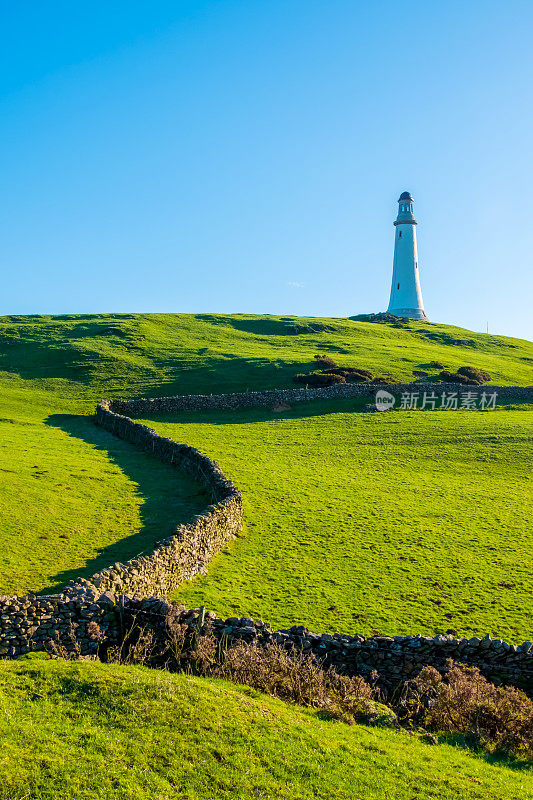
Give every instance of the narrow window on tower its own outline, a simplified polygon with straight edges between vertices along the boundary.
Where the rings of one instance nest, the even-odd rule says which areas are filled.
[[[402,231],[400,229],[399,233],[399,237],[400,239],[402,235]]]
[[[397,287],[398,290],[400,288],[400,284],[398,282]]]

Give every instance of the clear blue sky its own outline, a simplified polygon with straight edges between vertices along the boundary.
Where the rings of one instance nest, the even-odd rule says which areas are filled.
[[[533,338],[532,306],[533,218],[533,3],[491,0],[370,2],[353,0],[86,1],[3,2],[0,23],[0,248],[1,314],[154,311],[267,313],[337,316],[384,310],[388,302],[397,198],[404,188],[414,193],[423,298],[430,318],[475,329]]]

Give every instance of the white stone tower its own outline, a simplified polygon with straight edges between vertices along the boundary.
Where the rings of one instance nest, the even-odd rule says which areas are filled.
[[[417,224],[413,214],[413,198],[409,192],[405,191],[400,195],[398,215],[395,223],[395,241],[392,283],[388,312],[397,316],[428,321],[424,309],[419,277],[416,231]]]

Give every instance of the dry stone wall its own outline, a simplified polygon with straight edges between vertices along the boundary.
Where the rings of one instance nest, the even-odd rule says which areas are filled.
[[[217,464],[196,449],[159,436],[151,429],[126,416],[205,408],[241,408],[299,402],[315,398],[356,397],[385,387],[354,384],[307,390],[298,389],[226,395],[173,397],[148,400],[101,402],[96,409],[96,423],[112,433],[166,462],[186,471],[200,481],[212,500],[211,505],[187,525],[178,526],[173,536],[157,544],[152,554],[104,569],[89,579],[72,582],[62,594],[50,596],[0,597],[0,657],[12,657],[32,651],[60,647],[82,658],[95,658],[100,648],[120,643],[133,619],[150,626],[164,637],[167,614],[172,611],[182,624],[197,630],[199,610],[174,609],[163,597],[182,582],[205,570],[212,556],[242,528],[242,500],[239,491],[224,475]],[[488,637],[417,636],[373,637],[312,633],[301,625],[274,632],[267,623],[244,618],[219,619],[208,613],[205,620],[217,638],[232,641],[258,642],[266,645],[272,642],[316,655],[325,666],[333,666],[343,674],[368,676],[374,670],[379,673],[382,686],[389,690],[418,673],[422,666],[429,664],[443,672],[449,658],[478,667],[489,680],[520,686],[533,696],[533,642],[526,642],[518,646]],[[533,387],[490,387],[501,399],[533,401]],[[413,391],[413,384],[389,386],[391,391]]]
[[[204,620],[203,632],[212,631],[216,638],[228,645],[235,641],[256,642],[265,646],[276,643],[288,650],[292,648],[315,656],[326,667],[334,667],[340,674],[369,676],[375,670],[379,675],[379,684],[389,693],[404,681],[416,676],[422,667],[429,664],[442,672],[446,672],[446,660],[450,659],[478,667],[483,675],[497,684],[513,684],[533,696],[533,642],[526,642],[518,646],[488,636],[465,638],[446,636],[372,636],[313,633],[300,624],[274,632],[266,622],[234,617],[223,619],[202,611]],[[71,593],[48,597],[0,598],[2,626],[0,652],[5,657],[11,657],[34,650],[61,648],[82,658],[96,658],[99,650],[120,643],[134,621],[155,631],[161,644],[165,643],[167,615],[171,612],[174,620],[189,627],[195,634],[199,629],[199,609],[188,610],[173,606],[163,598],[149,597],[131,597],[107,591],[102,594],[94,587],[84,586]]]
[[[102,591],[109,589],[125,594],[135,594],[165,596],[182,583],[205,571],[214,554],[220,550],[228,540],[242,529],[243,516],[241,494],[231,481],[227,479],[218,465],[197,449],[160,436],[148,427],[110,410],[110,402],[103,401],[97,405],[96,420],[97,424],[119,437],[154,455],[159,459],[189,473],[201,483],[211,496],[212,503],[202,514],[195,517],[189,524],[179,526],[174,535],[157,544],[152,555],[139,557],[123,564],[118,563],[92,576],[85,585],[95,586]]]
[[[424,665],[430,664],[442,672],[446,672],[446,660],[451,659],[477,667],[490,680],[496,683],[517,685],[533,696],[533,642],[526,642],[518,647],[488,636],[482,637],[461,638],[440,635],[433,637],[419,635],[365,637],[358,635],[312,633],[301,624],[274,632],[267,623],[246,618],[231,617],[225,620],[207,612],[203,629],[212,631],[216,638],[229,643],[240,640],[266,645],[276,643],[286,649],[292,649],[314,655],[325,667],[334,667],[340,674],[369,676],[374,671],[378,671],[381,687],[390,692],[404,681],[416,676]],[[143,605],[143,609],[148,608],[152,618],[147,623],[157,627],[159,614],[161,621],[172,608],[170,604],[157,606]],[[201,609],[182,610],[179,620],[196,632]]]
[[[103,608],[109,604],[105,598],[99,603],[94,602],[109,590],[121,596],[165,596],[182,583],[205,571],[214,554],[243,528],[242,495],[232,482],[228,480],[216,463],[197,449],[157,435],[153,430],[110,410],[110,402],[102,401],[96,408],[96,423],[120,438],[128,441],[163,461],[187,472],[201,483],[212,501],[202,514],[196,516],[188,524],[178,526],[173,535],[158,543],[151,555],[138,557],[123,563],[117,563],[95,574],[89,579],[79,579],[70,583],[63,594],[44,597],[0,597],[0,656],[12,657],[55,643],[70,649],[77,640],[83,654],[90,654],[93,650],[87,627],[89,621],[102,623]],[[114,623],[112,618],[103,626],[112,632]]]
[[[134,417],[150,416],[154,414],[169,413],[192,410],[213,410],[242,409],[256,407],[272,407],[282,403],[291,404],[316,400],[345,399],[365,397],[372,399],[378,390],[387,390],[399,399],[403,392],[434,392],[439,395],[443,392],[485,391],[488,395],[497,392],[498,402],[533,402],[533,387],[517,387],[486,385],[482,386],[468,386],[456,384],[422,382],[405,384],[390,384],[349,383],[315,388],[297,388],[208,395],[182,395],[167,397],[111,401],[110,407],[114,412]]]

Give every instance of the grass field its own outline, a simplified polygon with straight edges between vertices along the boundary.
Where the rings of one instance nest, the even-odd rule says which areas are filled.
[[[253,614],[279,624],[302,620],[319,630],[410,632],[455,629],[462,633],[489,631],[515,640],[531,637],[531,507],[526,482],[531,471],[530,439],[533,410],[523,407],[491,412],[395,412],[377,415],[358,414],[356,401],[298,406],[280,416],[268,411],[158,419],[153,426],[216,457],[244,493],[246,525],[243,535],[213,561],[208,574],[178,592],[188,604],[204,603],[223,613]],[[466,364],[488,369],[496,384],[533,384],[533,344],[441,326],[411,323],[407,329],[352,321],[177,315],[106,315],[97,317],[0,317],[0,593],[57,590],[67,580],[147,551],[179,521],[185,521],[205,505],[205,497],[193,481],[94,426],[88,416],[99,398],[288,387],[294,373],[313,369],[313,354],[326,351],[342,364],[365,367],[380,375],[404,380],[436,359],[453,369]],[[45,800],[61,797],[143,800],[222,798],[370,798],[374,800],[510,800],[533,797],[533,777],[518,764],[513,769],[445,744],[430,746],[402,732],[344,725],[229,684],[103,664],[74,664],[28,658],[0,664],[0,800]]]
[[[216,457],[245,493],[247,535],[215,562],[207,577],[182,593],[189,602],[204,601],[217,609],[258,614],[280,623],[299,619],[315,627],[372,630],[424,629],[493,630],[519,639],[530,624],[526,600],[531,587],[527,573],[531,533],[523,478],[527,476],[527,439],[531,411],[372,415],[352,414],[355,403],[294,409],[282,420],[269,413],[196,419],[167,429],[174,437],[198,445]],[[436,359],[454,369],[467,362],[488,369],[501,383],[526,384],[532,381],[533,344],[436,325],[410,324],[407,329],[354,321],[175,315],[106,315],[98,317],[0,318],[0,519],[0,592],[58,589],[68,578],[90,574],[103,566],[148,551],[156,540],[168,534],[174,521],[185,521],[206,502],[192,481],[94,427],[87,417],[100,397],[289,386],[293,373],[311,369],[315,352],[331,352],[339,362],[363,366],[396,379],[408,379],[412,370]]]
[[[0,800],[54,800],[65,797],[110,800],[194,800],[272,798],[343,800],[522,800],[533,797],[533,775],[519,764],[494,763],[446,744],[430,745],[401,731],[345,724],[322,718],[318,713],[285,704],[251,690],[222,682],[152,671],[147,668],[45,661],[33,657],[0,664]]]
[[[280,414],[261,410],[180,416],[180,422],[157,418],[150,421],[157,431],[180,441],[192,441],[213,456],[244,493],[246,525],[243,537],[214,559],[207,575],[175,593],[187,606],[204,604],[224,615],[245,614],[284,627],[297,620],[320,632],[339,630],[386,634],[446,632],[449,628],[468,636],[489,632],[518,642],[529,638],[533,626],[531,556],[533,550],[531,464],[532,410],[481,412],[398,411],[387,414],[353,413],[353,401],[326,405],[314,403]]]
[[[39,418],[30,407],[28,412],[0,422],[0,490],[2,523],[0,537],[0,592],[56,591],[69,580],[83,574],[87,576],[111,564],[142,552],[151,552],[154,543],[172,531],[177,521],[185,521],[203,509],[209,501],[198,485],[184,474],[170,469],[155,458],[141,455],[131,446],[98,429],[86,416],[54,414]]]

